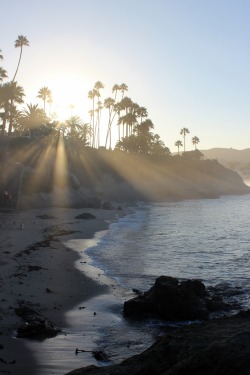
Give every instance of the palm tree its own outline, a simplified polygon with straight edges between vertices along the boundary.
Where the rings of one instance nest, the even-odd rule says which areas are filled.
[[[139,124],[137,128],[140,129],[141,132],[146,133],[153,129],[154,129],[154,127],[153,122],[149,119],[144,120],[140,125]]]
[[[16,110],[14,103],[19,104],[23,103],[23,98],[25,95],[22,87],[17,85],[17,82],[10,81],[0,86],[0,107],[4,109],[5,114],[3,120],[2,136],[3,135],[4,135],[7,119],[9,122],[9,132],[8,130],[9,135],[11,134],[12,130],[12,115],[15,111],[15,108]]]
[[[120,109],[125,111],[125,116],[130,112],[132,111],[133,104],[134,104],[130,97],[126,97],[124,98],[123,98],[119,104]],[[120,119],[119,118],[120,122],[119,120],[120,125],[122,122],[123,126],[123,137],[125,136],[124,127],[125,123],[126,125],[126,136],[128,136],[128,124],[124,121]],[[122,117],[124,117],[123,115]]]
[[[151,150],[150,150],[152,155],[170,155],[171,153],[169,148],[165,146],[164,142],[161,140],[159,135],[157,134],[156,133],[153,137],[153,141],[151,145]]]
[[[184,143],[184,153],[185,151],[185,140],[186,134],[189,134],[190,133],[188,128],[183,127],[180,132],[181,135],[183,135]]]
[[[148,112],[146,108],[144,107],[138,107],[137,111],[136,109],[136,114],[140,119],[140,123],[142,123],[142,119],[147,117],[148,116]]]
[[[135,114],[131,112],[129,112],[123,116],[120,117],[118,122],[121,124],[126,125],[126,137],[130,136],[133,132],[132,131],[136,125],[137,123],[137,119]],[[129,130],[130,128],[130,132]]]
[[[155,127],[150,119],[148,119],[139,124],[136,126],[133,134],[127,137],[123,137],[122,140],[119,140],[116,145],[116,149],[123,151],[127,153],[134,153],[142,155],[170,155],[170,151],[165,145],[158,134],[154,134],[150,131]],[[135,115],[132,113],[128,113],[128,115]],[[122,117],[120,119],[122,122]]]
[[[8,78],[7,71],[1,67],[0,68],[0,81],[3,81],[3,79]]]
[[[89,145],[90,144],[91,130],[90,124],[86,123],[85,122],[79,130],[78,134],[78,138],[80,141],[83,147],[85,147]]]
[[[21,111],[16,109],[16,106],[13,106],[12,109],[12,129],[14,129],[15,130],[11,133],[15,136],[17,135],[21,135],[19,129],[20,131],[20,122],[22,117],[22,113]]]
[[[104,86],[102,82],[101,81],[97,81],[94,86],[94,90],[95,89],[99,92],[100,89],[104,88]]]
[[[178,149],[178,156],[179,154],[179,148],[182,147],[183,147],[182,141],[178,140],[175,142],[175,145]]]
[[[103,102],[99,101],[97,103],[97,107],[95,111],[96,111],[97,115],[96,120],[96,126],[95,130],[96,134],[96,147],[99,148],[100,144],[100,126],[101,116],[101,112],[103,108],[102,103]]]
[[[6,78],[8,77],[7,72],[6,70],[1,67],[0,68],[0,81],[1,81]],[[0,50],[0,60],[3,60],[3,55],[1,53],[2,51]]]
[[[89,91],[88,94],[88,98],[92,100],[92,109],[90,113],[90,125],[92,129],[92,133],[91,131],[92,137],[92,142],[91,146],[94,147],[95,145],[95,140],[96,136],[95,131],[95,98],[98,97],[96,98],[100,97],[99,91],[98,90],[94,88],[94,89]]]
[[[97,144],[96,142],[96,147],[99,148],[100,142],[100,119],[101,111],[103,108],[101,103],[99,99],[97,103],[97,107],[96,111],[97,113],[96,124],[96,128],[95,132],[96,134],[96,138]],[[104,88],[104,86],[102,82],[101,81],[97,81],[94,86],[94,90],[96,90],[98,94],[97,93],[98,98],[101,96],[100,91],[100,89]]]
[[[15,48],[21,48],[20,53],[19,59],[18,63],[17,68],[12,81],[14,82],[19,68],[22,55],[23,46],[29,46],[29,42],[27,38],[25,36],[19,35],[16,41],[15,42]]]
[[[91,130],[90,137],[90,143],[89,141],[90,146],[94,147],[92,146],[93,144],[93,124],[94,110],[92,109],[88,111],[88,112],[90,116],[90,122],[89,122]]]
[[[120,86],[120,88],[119,88],[122,93],[122,100],[124,97],[124,92],[127,91],[128,91],[128,86],[124,83],[123,82]]]
[[[32,105],[34,104],[27,104],[27,108],[23,108],[21,112],[21,116],[20,123],[19,127],[17,129],[25,133],[25,132],[29,132],[30,137],[31,136],[35,136],[40,135],[40,127],[46,123],[48,119],[47,118],[43,109],[39,108],[38,104]]]
[[[116,84],[114,84],[112,88],[112,93],[115,93],[115,99],[116,101],[117,93],[120,89],[120,85]]]
[[[15,48],[20,48],[20,52],[18,64],[13,78],[12,81],[14,83],[16,77],[20,64],[22,56],[23,46],[29,46],[29,42],[26,36],[21,35],[20,34],[15,42]],[[9,128],[8,136],[9,134],[9,137],[12,131],[12,110],[10,113]],[[11,99],[10,107],[13,107],[13,102]]]
[[[196,136],[195,135],[192,139],[192,143],[195,147],[195,151],[196,150],[196,146],[200,141],[198,137]]]
[[[66,138],[73,140],[77,140],[82,139],[87,135],[83,133],[83,127],[84,125],[80,117],[78,116],[72,116],[65,122],[66,128]],[[89,132],[91,131],[89,128]]]
[[[104,107],[108,109],[108,124],[106,137],[105,144],[105,148],[107,147],[108,137],[109,139],[109,148],[111,148],[111,129],[112,123],[116,114],[115,107],[115,99],[109,97],[104,100]],[[113,113],[114,111],[114,115]]]
[[[51,98],[52,100],[52,96],[51,91],[48,87],[42,87],[39,91],[37,97],[40,98],[43,102],[44,111],[46,114],[46,102],[48,102]]]

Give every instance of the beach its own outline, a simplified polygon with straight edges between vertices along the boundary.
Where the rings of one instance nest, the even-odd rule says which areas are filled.
[[[125,213],[120,210],[56,208],[52,208],[30,209],[23,211],[6,211],[0,213],[0,245],[1,257],[0,264],[1,274],[0,283],[1,298],[0,313],[0,343],[1,347],[0,354],[0,372],[20,375],[25,374],[38,374],[36,359],[31,350],[32,342],[27,345],[28,339],[16,339],[16,331],[19,326],[24,324],[24,320],[16,314],[16,309],[25,306],[33,307],[51,322],[60,330],[66,328],[68,323],[66,313],[81,303],[99,295],[104,295],[109,292],[110,288],[115,288],[105,276],[101,277],[94,268],[89,266],[86,261],[81,261],[81,270],[75,266],[80,257],[78,252],[74,250],[74,243],[83,244],[80,240],[86,240],[85,246],[89,246],[97,234],[108,229],[109,224]],[[93,218],[77,219],[75,218],[82,213],[94,214]]]

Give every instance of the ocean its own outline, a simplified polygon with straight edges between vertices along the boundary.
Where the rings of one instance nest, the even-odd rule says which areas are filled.
[[[181,279],[186,278],[197,278],[201,280],[207,285],[225,283],[243,288],[249,287],[250,273],[250,195],[242,196],[229,196],[218,199],[191,200],[170,203],[166,202],[145,204],[140,202],[137,207],[131,208],[130,213],[111,225],[107,234],[100,239],[97,245],[88,249],[87,253],[92,259],[91,263],[104,271],[106,275],[114,279],[123,287],[129,289],[135,288],[145,291],[154,283],[156,277],[163,275],[173,276]]]
[[[108,277],[113,279],[126,290],[138,289],[142,291],[148,290],[154,283],[155,279],[161,275],[173,276],[179,279],[194,278],[200,279],[207,286],[218,286],[226,301],[236,304],[242,309],[250,308],[249,294],[250,288],[250,195],[242,196],[227,196],[217,199],[188,200],[176,202],[138,203],[137,207],[131,208],[128,215],[111,224],[110,229],[99,241],[96,245],[86,250],[92,264],[102,270]],[[130,351],[138,352],[145,348],[145,344],[160,333],[162,322],[150,320],[142,324],[138,322],[134,323],[121,319],[117,324],[101,328],[101,337],[97,342],[98,346],[106,350],[114,362],[118,361],[126,357]]]
[[[105,365],[118,362],[126,358],[141,352],[152,344],[169,323],[153,319],[141,322],[124,319],[122,312],[123,302],[133,296],[132,289],[147,290],[153,285],[156,278],[161,275],[173,276],[179,279],[198,278],[208,286],[218,286],[228,302],[238,303],[239,309],[250,308],[249,294],[250,288],[250,194],[241,196],[227,196],[216,199],[191,200],[175,202],[139,203],[129,209],[127,214],[110,224],[109,230],[99,234],[96,241],[89,242],[88,248],[83,251],[79,242],[80,252],[95,270],[97,277],[108,278],[114,286],[113,294],[97,296],[86,302],[86,306],[83,310],[75,309],[67,314],[70,324],[64,334],[40,344],[39,350],[43,352],[43,358],[49,365],[40,368],[39,375],[62,374],[74,369],[92,364]],[[97,363],[90,353],[82,353],[75,356],[74,351],[76,347],[104,351],[109,360]],[[96,320],[93,320],[93,314],[97,311]],[[81,259],[77,265],[82,268]]]

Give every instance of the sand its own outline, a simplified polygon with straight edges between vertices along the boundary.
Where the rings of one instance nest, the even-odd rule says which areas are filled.
[[[65,329],[67,325],[66,313],[82,302],[99,295],[107,293],[112,286],[105,277],[95,273],[94,269],[89,266],[86,261],[81,261],[81,269],[75,267],[80,253],[74,250],[83,244],[79,239],[93,239],[95,234],[108,229],[109,224],[119,216],[124,214],[125,211],[96,209],[43,208],[45,209],[33,209],[17,212],[0,212],[0,251],[1,255],[0,262],[0,344],[2,348],[0,352],[0,359],[9,362],[15,360],[15,364],[7,364],[0,361],[0,372],[22,375],[35,374],[40,373],[36,369],[37,363],[31,349],[33,344],[27,344],[27,340],[19,339],[15,337],[17,327],[24,321],[16,315],[15,310],[20,304],[32,304],[57,327]],[[74,218],[84,212],[92,213],[97,218],[88,220]],[[91,244],[86,241],[85,246]]]

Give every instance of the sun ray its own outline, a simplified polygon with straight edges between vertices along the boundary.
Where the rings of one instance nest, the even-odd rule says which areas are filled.
[[[60,135],[58,141],[56,149],[55,157],[54,161],[53,182],[53,206],[62,206],[67,207],[70,205],[69,188],[68,162],[65,146],[64,139],[62,135]],[[59,193],[60,190],[60,195]]]

